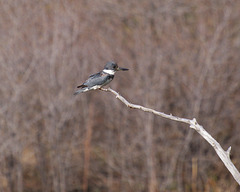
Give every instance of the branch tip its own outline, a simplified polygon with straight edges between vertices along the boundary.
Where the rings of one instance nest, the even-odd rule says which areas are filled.
[[[226,152],[229,158],[230,158],[231,146],[227,149],[227,151]]]
[[[193,118],[192,120],[195,125],[197,125],[198,124],[196,120],[196,118]]]

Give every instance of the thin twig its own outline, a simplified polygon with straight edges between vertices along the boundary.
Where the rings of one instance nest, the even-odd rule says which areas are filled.
[[[239,185],[240,185],[240,174],[239,172],[234,165],[231,160],[230,157],[231,146],[225,151],[221,146],[202,126],[198,124],[195,118],[192,119],[192,120],[175,116],[174,117],[171,113],[170,115],[139,105],[133,104],[129,102],[123,97],[118,93],[110,88],[104,89],[106,88],[101,88],[100,90],[113,93],[116,97],[118,99],[126,105],[127,107],[135,109],[139,109],[146,112],[149,112],[167,119],[170,119],[176,121],[185,123],[190,125],[190,129],[191,128],[198,132],[214,149],[226,167],[230,172]]]

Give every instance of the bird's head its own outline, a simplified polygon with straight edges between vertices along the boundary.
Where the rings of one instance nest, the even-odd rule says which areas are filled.
[[[106,73],[113,75],[115,75],[113,74],[117,71],[126,71],[130,69],[119,67],[116,62],[107,62],[107,64],[105,66],[103,71]]]

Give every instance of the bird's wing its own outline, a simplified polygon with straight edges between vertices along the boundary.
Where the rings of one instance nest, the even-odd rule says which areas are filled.
[[[83,88],[89,86],[85,83],[87,83],[91,80],[95,78],[97,78],[101,76],[101,72],[98,72],[98,73],[90,75],[89,78],[90,79],[88,79],[82,84],[76,87],[79,88]]]
[[[89,80],[91,78],[100,77],[102,74],[102,72],[98,72],[98,73],[93,74],[89,76]]]
[[[94,74],[89,77],[83,85],[87,86],[91,86],[89,87],[96,85],[101,85],[107,80],[108,76],[107,74],[100,72],[95,74]]]
[[[78,88],[82,88],[87,87],[86,85],[82,84],[76,87]]]

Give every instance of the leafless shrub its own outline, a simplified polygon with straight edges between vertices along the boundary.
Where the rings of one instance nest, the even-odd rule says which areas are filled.
[[[0,191],[80,191],[86,183],[85,189],[105,191],[205,191],[215,190],[224,191],[236,191],[238,186],[207,144],[192,132],[173,123],[134,111],[127,111],[121,104],[98,91],[81,95],[77,97],[72,96],[75,87],[89,75],[102,69],[107,60],[116,60],[122,66],[130,68],[130,72],[117,74],[111,86],[130,100],[169,113],[190,118],[197,117],[202,125],[207,125],[211,134],[225,147],[232,146],[234,150],[239,148],[239,132],[237,128],[239,123],[240,79],[239,55],[240,47],[240,1],[215,1],[211,0],[197,1],[96,1],[45,1],[9,0],[8,2],[0,1],[0,74],[1,85],[0,90],[0,142]],[[239,166],[239,154],[232,150],[232,160]],[[89,126],[91,130],[88,145],[85,145]],[[94,109],[92,119],[88,119],[91,105]],[[27,159],[36,164],[27,164]]]

